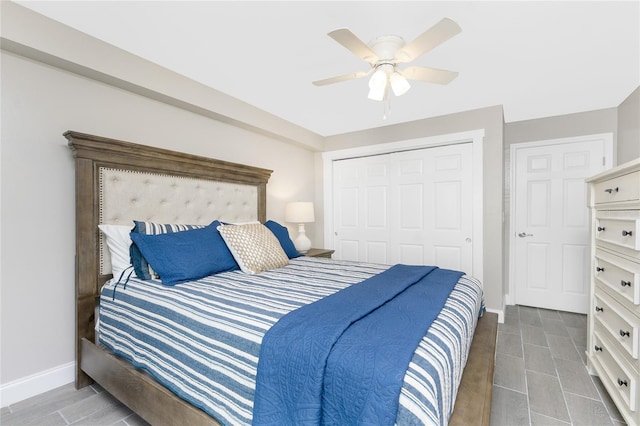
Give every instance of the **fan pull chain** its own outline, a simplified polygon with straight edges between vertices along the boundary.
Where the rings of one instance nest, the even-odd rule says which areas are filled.
[[[387,96],[386,100],[383,103],[383,120],[385,120],[390,116],[391,112],[390,97]]]

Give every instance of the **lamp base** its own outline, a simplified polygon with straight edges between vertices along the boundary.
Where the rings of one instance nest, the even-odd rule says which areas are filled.
[[[298,252],[302,253],[306,253],[311,247],[311,243],[310,239],[306,235],[304,225],[305,224],[301,223],[298,229],[298,235],[294,242],[294,244]]]

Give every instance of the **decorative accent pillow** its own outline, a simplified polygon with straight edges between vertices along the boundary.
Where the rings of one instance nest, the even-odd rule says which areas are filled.
[[[163,224],[151,222],[138,221],[134,220],[134,226],[130,233],[139,233],[147,235],[156,235],[179,232],[194,229],[204,228],[204,225]],[[134,268],[136,276],[144,280],[148,280],[152,279],[152,272],[147,261],[141,253],[136,244],[131,244],[129,249],[130,263]]]
[[[290,259],[298,257],[303,256],[303,254],[299,253],[296,248],[289,235],[288,229],[275,221],[269,220],[264,224],[276,237],[279,240],[280,244],[288,257]]]
[[[113,277],[117,279],[123,271],[131,266],[130,253],[130,247],[132,243],[130,236],[130,233],[133,226],[101,224],[97,226],[105,236],[107,247],[109,251]]]
[[[279,268],[285,266],[289,263],[289,259],[274,234],[265,226],[261,224],[238,225],[240,226],[228,225],[222,225],[217,228],[243,273],[256,274],[266,270]]]
[[[240,225],[253,224],[257,224],[261,223],[260,221],[256,221],[238,222],[226,222],[222,221],[221,224],[224,225]]]
[[[230,270],[237,269],[236,262],[231,259],[225,263],[226,257],[220,249],[220,242],[224,244],[217,229],[219,222],[215,221],[206,227],[177,232],[154,235],[148,235],[140,233],[131,233],[131,238],[151,267],[160,275],[162,283],[166,285],[173,285],[184,281],[195,280],[213,274]]]

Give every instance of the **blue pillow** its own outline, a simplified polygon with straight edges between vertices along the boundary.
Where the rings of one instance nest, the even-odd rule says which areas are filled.
[[[276,222],[269,220],[264,224],[276,237],[279,241],[283,249],[289,258],[290,259],[302,256],[304,255],[299,253],[296,248],[294,244],[290,238],[287,228],[283,226]]]
[[[204,228],[204,225],[163,224],[148,222],[134,220],[134,227],[131,232],[140,233],[150,235],[155,235],[175,232],[179,232],[192,229]],[[147,260],[142,255],[136,244],[131,244],[129,249],[131,265],[133,266],[136,276],[144,280],[148,280],[152,279]]]
[[[138,233],[131,233],[132,242],[137,245],[141,253],[151,266],[160,275],[163,285],[173,285],[184,281],[195,280],[216,273],[238,269],[238,266],[216,228],[221,224],[217,220],[203,228],[157,235],[149,235]]]

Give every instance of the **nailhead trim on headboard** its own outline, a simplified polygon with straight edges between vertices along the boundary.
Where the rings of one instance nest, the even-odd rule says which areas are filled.
[[[133,220],[163,223],[207,225],[216,219],[232,223],[257,221],[257,186],[161,174],[101,167],[99,171],[99,224],[128,225],[133,226]],[[101,235],[100,244],[100,273],[104,275],[110,273],[111,265],[105,239]]]

